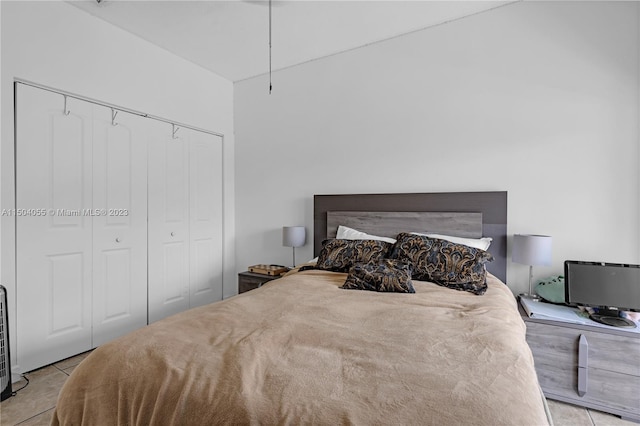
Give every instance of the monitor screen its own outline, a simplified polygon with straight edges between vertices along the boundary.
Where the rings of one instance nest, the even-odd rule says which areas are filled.
[[[621,310],[640,310],[640,265],[602,263],[596,262],[565,261],[565,299],[566,303],[597,307],[601,306],[617,308]]]

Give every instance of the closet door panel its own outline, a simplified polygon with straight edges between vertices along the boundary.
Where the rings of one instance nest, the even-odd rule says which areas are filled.
[[[143,118],[120,112],[112,124],[112,112],[108,108],[96,106],[94,115],[93,178],[93,283],[94,290],[93,305],[93,346],[97,346],[143,326],[147,324],[147,223],[147,173],[146,169],[147,121]]]
[[[16,254],[17,302],[16,335],[18,367],[22,371],[28,371],[87,350],[91,348],[91,218],[83,214],[91,206],[91,160],[92,105],[72,99],[67,100],[68,115],[64,113],[64,96],[22,85],[17,85],[16,134]]]
[[[148,151],[149,165],[148,199],[149,253],[149,322],[153,322],[189,308],[189,155],[188,144],[181,138],[172,139],[170,126],[157,126]]]
[[[201,132],[188,131],[190,154],[190,248],[191,253],[190,262],[191,279],[190,302],[191,307],[202,305],[222,299],[222,165],[222,138]]]
[[[81,228],[85,222],[80,215],[74,214],[86,207],[84,187],[88,182],[86,164],[83,158],[90,150],[85,135],[92,123],[87,122],[88,117],[77,115],[78,110],[75,103],[69,102],[74,108],[74,113],[67,116],[60,113],[55,113],[50,116],[49,130],[50,140],[48,167],[42,170],[49,176],[42,176],[51,184],[49,189],[51,202],[51,206],[59,215],[53,214],[50,219],[54,227]],[[31,205],[41,205],[44,198],[38,198],[46,195],[38,191],[29,191],[20,195]],[[90,112],[84,110],[84,115]],[[36,197],[29,200],[29,196]]]

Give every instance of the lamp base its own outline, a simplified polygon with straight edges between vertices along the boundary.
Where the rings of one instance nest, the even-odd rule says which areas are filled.
[[[529,292],[527,293],[522,293],[521,296],[523,296],[527,298],[532,301],[537,302],[541,300],[541,299],[538,295],[533,292],[532,287],[533,272],[532,271],[532,265],[529,265]]]

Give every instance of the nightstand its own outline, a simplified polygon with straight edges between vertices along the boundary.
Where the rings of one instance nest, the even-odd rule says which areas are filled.
[[[258,288],[267,282],[280,278],[280,276],[271,276],[263,274],[259,274],[246,271],[238,274],[238,287],[239,293],[242,293]]]
[[[632,421],[640,422],[640,333],[609,327],[602,327],[530,318],[525,314],[519,303],[520,313],[527,327],[526,338],[533,354],[537,375],[544,394],[548,398],[611,413]]]

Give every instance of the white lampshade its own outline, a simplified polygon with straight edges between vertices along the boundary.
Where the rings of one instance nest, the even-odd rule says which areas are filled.
[[[283,226],[282,242],[283,246],[290,247],[300,247],[305,244],[306,234],[305,228],[302,226]]]
[[[549,266],[552,262],[552,236],[540,235],[515,234],[513,243],[512,260],[517,263],[528,265],[540,265]]]

